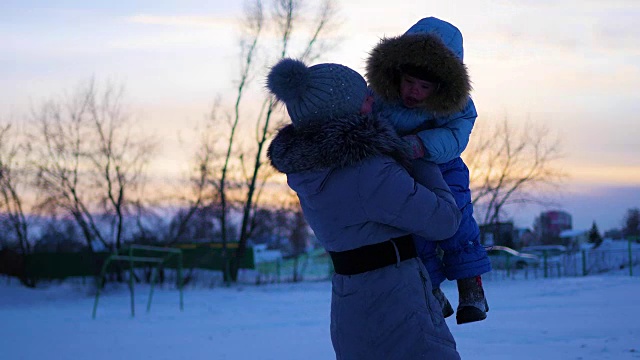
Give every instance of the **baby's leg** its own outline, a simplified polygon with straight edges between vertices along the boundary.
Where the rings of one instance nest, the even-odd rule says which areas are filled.
[[[444,252],[443,259],[444,271],[448,279],[457,280],[459,297],[459,302],[456,317],[458,324],[484,320],[488,309],[480,275],[491,270],[491,265],[485,249],[479,242],[479,229],[473,217],[472,205],[470,204],[462,210],[462,221],[457,233],[452,237],[439,243]]]
[[[448,239],[439,242],[440,248],[444,251],[443,262],[443,270],[448,280],[456,280],[473,277],[479,275],[489,272],[491,268],[490,260],[484,247],[480,243],[480,232],[477,224],[473,217],[472,205],[470,203],[462,209],[462,219],[458,230],[454,236]]]
[[[414,235],[414,240],[417,252],[429,274],[432,283],[434,288],[438,288],[442,282],[446,279],[443,269],[443,264],[437,250],[437,242],[433,241],[429,241],[420,236]]]
[[[440,288],[440,284],[446,279],[445,275],[443,271],[443,266],[440,254],[438,253],[437,242],[427,240],[414,234],[414,240],[418,254],[425,266],[429,274],[433,288],[432,290],[433,294],[440,304],[445,318],[449,316],[453,315],[454,311],[450,303]]]
[[[457,280],[459,296],[459,304],[456,318],[459,323],[478,321],[484,319],[488,310],[481,281],[480,275],[491,270],[491,264],[484,247],[480,244],[479,237],[480,233],[479,228],[473,216],[473,206],[471,202],[471,195],[469,185],[469,170],[460,157],[439,166],[445,180],[452,192],[458,206],[462,212],[462,219],[458,230],[454,236],[438,243],[440,247],[444,252],[443,259],[444,273],[449,280]]]

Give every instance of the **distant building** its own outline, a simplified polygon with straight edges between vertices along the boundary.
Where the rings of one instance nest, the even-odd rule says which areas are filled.
[[[623,233],[621,229],[612,229],[605,231],[603,237],[605,238],[609,238],[615,240],[619,240],[624,239]]]
[[[558,242],[560,239],[560,233],[563,231],[572,229],[572,218],[570,214],[566,212],[557,210],[547,211],[540,214],[536,219],[534,223],[534,232],[537,238],[543,244],[552,244]]]
[[[536,245],[536,238],[533,232],[528,228],[520,228],[514,230],[514,244],[516,249],[519,249],[523,247]]]
[[[535,237],[530,229],[526,228],[515,228],[513,222],[509,221],[510,222],[502,222],[495,224],[488,224],[480,225],[481,239],[481,244],[488,246],[492,246],[496,245],[505,246],[515,249],[520,249],[521,247],[535,244]]]
[[[271,262],[283,259],[283,253],[279,250],[272,250],[268,248],[266,244],[258,244],[253,246],[254,258],[254,262],[256,263]]]
[[[510,247],[514,248],[514,227],[513,222],[499,222],[501,223],[486,224],[480,225],[480,238],[481,244],[488,246],[498,245]]]
[[[589,230],[563,230],[559,235],[560,240],[561,238],[561,243],[566,246],[571,250],[577,250],[583,247],[583,245],[589,243]]]

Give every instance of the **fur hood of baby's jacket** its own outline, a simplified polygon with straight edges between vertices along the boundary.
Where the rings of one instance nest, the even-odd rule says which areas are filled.
[[[458,28],[447,22],[430,16],[421,20],[412,26],[405,34],[395,37],[383,38],[372,50],[366,64],[366,77],[372,90],[385,101],[391,103],[400,101],[400,84],[402,73],[402,69],[408,66],[430,73],[438,82],[438,90],[423,103],[422,109],[438,116],[447,116],[463,110],[468,103],[471,89],[471,83],[467,68],[463,62],[463,42],[462,35]]]

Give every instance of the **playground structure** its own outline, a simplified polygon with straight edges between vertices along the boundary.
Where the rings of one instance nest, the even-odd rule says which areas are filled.
[[[131,306],[131,316],[135,317],[134,277],[135,279],[134,270],[135,263],[151,263],[157,265],[151,276],[151,282],[149,295],[147,303],[147,312],[150,312],[154,288],[161,266],[174,257],[177,257],[177,264],[176,268],[177,274],[177,284],[179,291],[179,307],[182,312],[184,308],[183,299],[183,280],[182,276],[183,264],[183,254],[181,249],[160,247],[141,245],[132,245],[116,253],[109,255],[103,264],[102,269],[97,279],[97,289],[92,314],[92,318],[96,318],[97,309],[100,295],[105,276],[109,266],[112,262],[121,261],[129,263],[129,283]],[[156,253],[157,255],[149,256]]]

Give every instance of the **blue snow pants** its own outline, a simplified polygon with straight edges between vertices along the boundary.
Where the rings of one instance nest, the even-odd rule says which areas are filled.
[[[419,236],[413,235],[417,251],[429,274],[434,288],[438,287],[446,279],[455,280],[473,277],[489,272],[492,267],[485,248],[480,244],[480,230],[473,216],[473,208],[469,185],[469,171],[462,159],[459,157],[446,163],[438,164],[444,179],[451,189],[457,205],[462,213],[461,222],[457,232],[450,238],[440,241],[429,241]],[[442,258],[438,257],[437,247],[441,248],[444,254]]]

